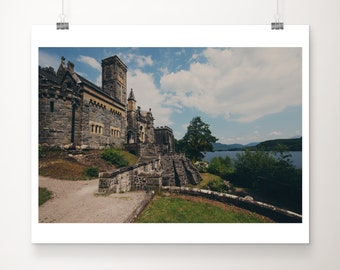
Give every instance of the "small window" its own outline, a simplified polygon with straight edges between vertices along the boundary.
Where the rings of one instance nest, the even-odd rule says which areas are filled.
[[[50,101],[50,112],[54,112],[54,101]]]

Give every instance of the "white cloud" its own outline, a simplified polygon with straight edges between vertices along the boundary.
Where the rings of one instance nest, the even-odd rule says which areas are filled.
[[[79,62],[84,63],[99,71],[103,70],[102,69],[101,65],[95,58],[87,56],[81,55],[77,58],[78,63]]]
[[[274,131],[268,134],[270,136],[279,136],[283,133],[279,131]]]
[[[190,124],[191,123],[184,123],[186,124],[182,124],[181,127],[184,128],[182,129],[186,131],[187,129]]]
[[[95,84],[96,84],[96,85],[101,87],[102,85],[102,75],[101,74],[97,76]]]
[[[164,75],[170,74],[169,73],[169,71],[167,67],[162,67],[158,70]]]
[[[288,106],[301,105],[301,50],[294,48],[244,48],[224,49],[208,48],[202,53],[206,59],[206,63],[192,62],[189,69],[166,74],[161,78],[161,90],[168,92],[167,105],[184,106],[195,108],[212,116],[222,115],[227,119],[242,122],[251,122],[265,115],[279,112]]]
[[[119,54],[119,56],[124,62],[128,64],[132,64],[136,65],[137,68],[141,68],[147,66],[151,66],[153,65],[153,61],[151,56],[138,55],[136,54],[129,53],[127,54]]]
[[[57,71],[60,65],[61,61],[61,57],[56,55],[49,54],[43,51],[39,51],[39,65],[43,67],[52,67]]]
[[[141,109],[146,111],[147,110],[152,109],[153,116],[155,117],[155,126],[163,125],[170,125],[173,123],[170,119],[172,109],[168,107],[164,106],[165,102],[165,97],[161,94],[159,89],[155,86],[153,78],[151,74],[145,73],[139,70],[128,71],[128,95],[131,88],[133,89],[138,106],[141,106]]]

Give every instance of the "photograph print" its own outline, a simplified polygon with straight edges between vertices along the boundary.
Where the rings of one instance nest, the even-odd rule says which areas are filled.
[[[39,223],[177,223],[302,223],[302,189],[303,167],[302,163],[303,119],[302,88],[302,47],[38,47],[39,73],[38,91],[39,205]]]

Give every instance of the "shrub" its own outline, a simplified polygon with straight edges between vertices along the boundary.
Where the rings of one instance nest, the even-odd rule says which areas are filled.
[[[283,151],[278,153],[269,152],[259,150],[253,151],[245,150],[242,154],[238,154],[237,159],[235,162],[235,174],[232,178],[236,179],[237,183],[244,187],[250,188],[263,198],[265,200],[275,200],[274,204],[281,207],[285,207],[300,213],[302,209],[302,171],[297,169],[292,165],[289,153]]]
[[[39,144],[38,147],[38,151],[39,155],[38,155],[40,159],[43,155],[43,149],[42,145]]]
[[[102,154],[103,159],[107,161],[110,165],[114,165],[118,167],[123,167],[128,165],[129,164],[128,161],[126,161],[118,149],[108,148],[104,150]]]
[[[233,163],[230,157],[226,156],[225,158],[221,157],[214,157],[209,164],[208,171],[209,173],[217,175],[223,178],[226,178],[228,174],[233,172],[234,170]]]
[[[92,167],[92,166],[90,167],[86,167],[85,172],[86,176],[93,178],[94,177],[98,177],[99,173],[99,169],[96,167]]]
[[[39,187],[39,206],[45,203],[45,202],[53,197],[53,193],[45,188]]]
[[[203,185],[199,188],[206,189],[218,192],[223,192],[225,193],[233,189],[233,188],[229,182],[225,181],[218,176],[210,174],[204,174],[203,176],[204,182],[202,183]]]

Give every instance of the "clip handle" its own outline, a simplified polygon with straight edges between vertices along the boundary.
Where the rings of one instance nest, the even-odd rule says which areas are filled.
[[[275,22],[272,22],[271,25],[271,29],[274,30],[283,30],[284,28],[284,23],[282,22],[280,22],[279,9],[279,0],[277,0],[276,3],[276,13],[274,17],[275,18]]]
[[[56,26],[57,30],[68,30],[69,28],[69,23],[64,21],[66,17],[64,13],[64,0],[62,0],[62,12],[59,16],[61,21],[56,23]]]

